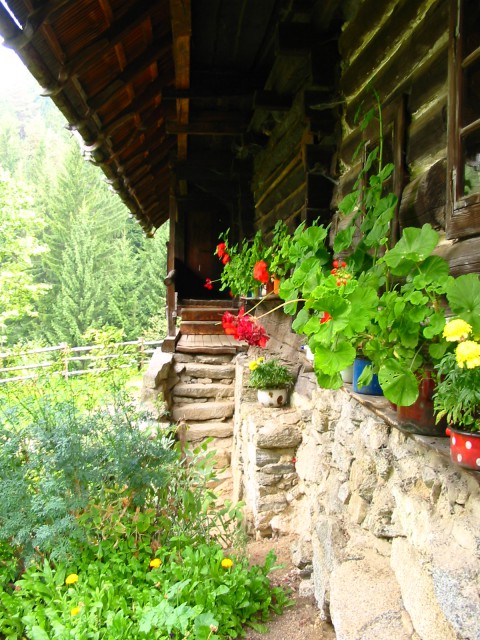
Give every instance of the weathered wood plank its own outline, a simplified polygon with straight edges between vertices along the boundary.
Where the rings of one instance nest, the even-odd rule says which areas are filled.
[[[341,85],[347,97],[355,95],[354,100],[350,99],[347,111],[347,121],[351,124],[360,103],[368,96],[369,86],[367,79],[372,84],[384,99],[410,90],[411,78],[418,66],[422,65],[437,50],[445,48],[448,37],[448,0],[431,0],[435,4],[427,9],[428,4],[420,3],[422,8],[418,9],[419,17],[423,16],[419,22],[414,22],[414,27],[407,38],[404,32],[396,50],[391,50],[391,57],[379,39],[376,63],[364,59],[364,66],[369,67],[370,71],[355,62],[349,68],[349,88],[345,86],[342,78]],[[402,33],[400,24],[392,24],[391,29]],[[382,32],[382,37],[388,40],[388,33]]]
[[[447,170],[446,159],[442,159],[434,164],[426,171],[405,187],[401,199],[399,213],[399,223],[401,228],[412,226],[419,227],[426,223],[430,223],[435,227],[445,227],[446,183]]]

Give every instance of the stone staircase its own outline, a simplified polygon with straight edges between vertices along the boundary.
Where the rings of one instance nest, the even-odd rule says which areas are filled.
[[[221,320],[225,310],[235,314],[238,310],[236,303],[229,300],[182,300],[178,308],[178,314],[181,318],[180,329],[181,338],[174,356],[174,365],[179,381],[172,390],[173,421],[186,423],[186,439],[193,443],[201,443],[208,438],[214,438],[208,448],[215,449],[216,468],[222,471],[223,477],[230,476],[230,468],[233,428],[235,366],[233,360],[236,354],[237,349],[213,338],[209,340],[209,336],[224,336]],[[189,342],[184,338],[193,338]]]
[[[215,465],[220,482],[228,481],[231,477],[230,467],[233,438],[233,426],[235,375],[234,353],[223,353],[219,346],[216,353],[184,353],[178,352],[174,354],[174,369],[178,380],[172,391],[172,416],[174,422],[185,425],[186,440],[196,445],[202,443],[208,438],[214,439],[208,445],[209,450],[215,450]]]
[[[183,335],[223,335],[223,329],[220,321],[225,311],[229,311],[232,313],[238,313],[238,306],[235,301],[227,300],[184,300],[179,303],[177,313],[181,317],[180,332]]]

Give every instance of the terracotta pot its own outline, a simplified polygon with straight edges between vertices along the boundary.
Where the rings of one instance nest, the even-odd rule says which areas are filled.
[[[263,406],[270,407],[278,407],[283,406],[287,404],[288,396],[288,389],[284,388],[282,389],[257,389],[257,396],[258,400]]]
[[[460,431],[452,427],[448,427],[445,432],[450,438],[450,453],[452,461],[463,468],[472,469],[476,471],[480,471],[480,433],[472,433]]]
[[[383,395],[383,392],[379,384],[377,375],[375,373],[369,385],[366,385],[360,388],[358,386],[358,379],[366,366],[372,363],[370,360],[363,358],[357,357],[353,364],[353,373],[352,388],[354,392],[367,395]]]
[[[424,435],[439,437],[446,437],[445,431],[447,424],[444,418],[436,425],[433,404],[433,394],[435,390],[435,383],[431,376],[430,372],[426,371],[423,378],[419,381],[419,396],[415,403],[409,406],[397,406],[397,415],[402,425],[406,427],[413,433]]]
[[[276,278],[274,278],[273,281],[273,290],[274,294],[278,295],[279,291],[279,288],[281,283],[280,279]]]
[[[265,294],[274,293],[274,283],[272,280],[268,280],[266,284],[265,285]]]

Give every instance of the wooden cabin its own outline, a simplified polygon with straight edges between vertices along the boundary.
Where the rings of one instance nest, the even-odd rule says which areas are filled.
[[[399,197],[398,228],[430,222],[446,231],[446,248],[455,274],[478,269],[480,128],[478,116],[478,7],[474,0],[390,0],[380,3],[370,0],[204,0],[180,0],[87,2],[8,0],[9,10],[0,5],[0,33],[8,46],[14,49],[83,141],[86,157],[98,166],[148,234],[170,220],[169,270],[176,273],[168,292],[170,338],[175,336],[176,301],[210,297],[203,283],[220,275],[221,265],[213,254],[220,233],[230,228],[233,240],[248,239],[257,228],[268,234],[278,219],[284,219],[292,229],[301,221],[319,218],[326,223],[335,218],[335,204],[351,183],[357,167],[351,165],[352,154],[361,134],[353,118],[360,104],[371,99],[371,86],[379,93],[385,113],[385,129],[395,170],[395,189]]]
[[[428,222],[445,233],[441,247],[454,275],[480,271],[480,6],[478,0],[68,0],[7,0],[9,11],[0,3],[0,36],[15,50],[82,140],[87,159],[99,167],[148,235],[169,220],[168,283],[169,335],[164,348],[173,352],[178,338],[175,315],[192,300],[198,301],[184,316],[184,333],[198,333],[206,320],[205,307],[224,307],[229,301],[203,287],[205,279],[219,277],[221,264],[213,254],[220,234],[229,228],[234,241],[250,238],[258,228],[267,236],[280,218],[293,230],[301,221],[339,224],[335,207],[359,173],[352,154],[362,136],[376,137],[369,129],[362,132],[354,116],[361,105],[371,103],[373,87],[381,99],[387,152],[395,167],[393,187],[400,199],[394,231]],[[297,467],[307,456],[314,471],[304,471],[303,487],[317,487],[301,520],[313,546],[315,594],[325,617],[331,616],[342,638],[479,638],[478,553],[478,479],[452,470],[438,446],[387,434],[385,425],[347,402],[353,423],[375,427],[361,442],[349,432],[357,450],[348,454],[345,441],[320,446],[328,421],[339,424],[339,397],[328,392],[317,398],[309,410],[317,415],[315,441],[296,455]],[[387,605],[364,621],[365,601],[383,603],[385,594],[397,598],[400,589],[408,615]],[[367,578],[374,575],[382,586],[377,592]],[[462,572],[457,563],[465,556],[470,564]],[[327,491],[318,478],[322,475],[331,483]],[[347,607],[352,606],[352,618],[345,623]],[[380,623],[389,619],[388,632]],[[390,493],[386,489],[400,477]]]

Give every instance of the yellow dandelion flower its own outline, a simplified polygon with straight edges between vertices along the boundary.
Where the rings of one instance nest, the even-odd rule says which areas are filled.
[[[448,321],[445,326],[443,332],[443,337],[448,341],[457,342],[465,340],[469,335],[471,333],[472,329],[471,325],[459,318]]]
[[[73,574],[68,575],[65,581],[66,586],[67,585],[71,585],[75,584],[78,580],[79,579],[78,575],[73,573]]]
[[[76,606],[71,609],[70,612],[72,616],[75,616],[79,614],[81,610],[80,607]]]
[[[226,569],[230,568],[232,567],[234,563],[233,562],[230,558],[223,558],[221,562],[221,566]]]
[[[262,364],[265,360],[266,359],[262,356],[260,357],[255,361],[259,364]]]
[[[249,367],[250,371],[254,371],[258,366],[258,365],[257,361],[253,361],[249,363]]]
[[[159,558],[155,558],[151,560],[149,566],[152,568],[157,568],[161,565],[161,561]]]
[[[455,352],[458,367],[472,369],[480,366],[480,344],[470,340],[466,340],[459,343]]]

